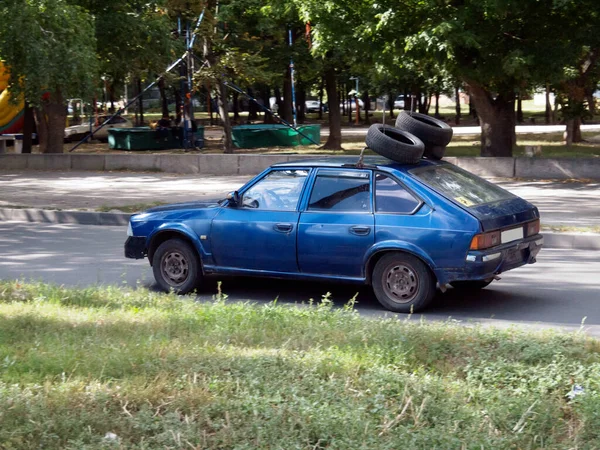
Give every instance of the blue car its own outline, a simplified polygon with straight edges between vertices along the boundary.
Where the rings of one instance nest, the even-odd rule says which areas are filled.
[[[148,257],[157,283],[161,289],[187,293],[199,288],[205,275],[218,274],[271,277],[301,280],[333,280],[371,285],[379,302],[390,311],[406,313],[424,309],[433,298],[437,287],[444,290],[450,285],[457,289],[482,289],[503,272],[533,262],[544,243],[540,231],[539,212],[535,206],[497,186],[447,162],[422,159],[416,164],[400,164],[374,155],[358,162],[356,158],[327,158],[273,165],[223,200],[177,204],[153,208],[131,217],[124,256],[137,259]]]

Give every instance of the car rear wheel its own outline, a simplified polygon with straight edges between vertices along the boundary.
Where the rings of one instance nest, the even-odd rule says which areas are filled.
[[[435,294],[435,279],[428,267],[420,259],[408,254],[395,252],[384,255],[376,264],[372,274],[372,282],[373,290],[379,302],[386,308],[394,312],[405,313],[416,312],[426,307],[431,301]]]
[[[464,291],[476,291],[484,288],[488,286],[494,280],[492,279],[488,280],[479,280],[457,281],[450,283],[453,288]]]
[[[196,251],[186,242],[181,239],[174,238],[166,241],[159,245],[153,256],[153,262],[152,266],[155,279],[161,290],[168,292],[173,291],[180,294],[186,294],[192,291],[198,287],[202,280],[202,276],[200,262]]]

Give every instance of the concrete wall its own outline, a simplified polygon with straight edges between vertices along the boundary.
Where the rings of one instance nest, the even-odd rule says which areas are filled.
[[[328,156],[320,156],[253,154],[235,154],[229,155],[215,154],[72,154],[0,154],[0,170],[80,170],[103,171],[119,170],[142,171],[154,171],[189,174],[234,175],[255,175],[272,164],[311,158],[324,158]],[[534,158],[512,158],[450,157],[446,160],[480,176],[490,177],[540,179],[600,179],[600,158],[562,158],[556,159]]]

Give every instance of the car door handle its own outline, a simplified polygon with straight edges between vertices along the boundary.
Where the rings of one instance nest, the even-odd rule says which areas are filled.
[[[361,236],[365,236],[369,234],[370,234],[371,228],[372,227],[364,226],[352,226],[354,227],[350,227],[350,233]]]
[[[280,223],[274,225],[274,229],[279,232],[288,233],[292,231],[293,227],[294,226],[292,224]]]

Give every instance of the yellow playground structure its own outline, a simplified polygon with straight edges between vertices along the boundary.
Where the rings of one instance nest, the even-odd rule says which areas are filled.
[[[10,100],[10,93],[8,88],[9,74],[8,70],[0,60],[0,134],[11,134],[20,132],[23,126],[24,110],[24,102],[22,98],[15,104]]]

